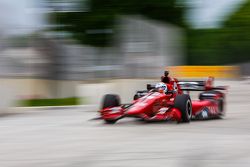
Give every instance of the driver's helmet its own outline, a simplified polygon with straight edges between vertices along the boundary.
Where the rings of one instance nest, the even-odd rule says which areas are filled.
[[[164,91],[166,94],[167,90],[167,85],[165,83],[161,82],[159,84],[158,82],[155,86],[155,88],[159,91]]]

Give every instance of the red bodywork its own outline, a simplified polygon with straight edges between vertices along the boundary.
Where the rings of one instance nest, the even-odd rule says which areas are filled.
[[[149,93],[143,97],[136,100],[130,105],[128,106],[124,106],[109,108],[104,109],[100,111],[101,115],[104,120],[117,120],[124,117],[136,117],[141,118],[145,120],[166,120],[170,119],[178,121],[181,119],[181,114],[179,110],[175,108],[171,107],[173,104],[174,99],[171,94],[168,95],[164,93],[155,92],[151,92]]]
[[[182,94],[185,92],[181,88],[179,84],[177,79],[173,79],[167,84],[168,90],[174,91],[176,92],[168,93],[162,93],[158,92],[150,91],[144,96],[138,99],[133,101],[131,104],[123,105],[116,107],[109,108],[105,108],[100,111],[101,118],[105,120],[118,120],[125,117],[132,117],[141,118],[147,121],[161,121],[170,120],[174,121],[181,122],[182,117],[181,112],[178,108],[174,107],[174,102],[175,98],[178,94]],[[207,118],[219,115],[219,105],[217,99],[222,98],[223,94],[219,94],[212,98],[214,99],[200,100],[192,100],[192,118],[194,119],[202,117],[203,118]],[[205,86],[205,90],[213,90],[213,78],[209,78],[204,86]],[[205,112],[207,113],[202,113]]]

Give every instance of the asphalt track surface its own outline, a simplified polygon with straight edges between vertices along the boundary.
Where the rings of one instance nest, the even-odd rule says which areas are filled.
[[[221,82],[230,86],[227,102],[227,114],[225,118],[220,120],[199,121],[195,121],[188,124],[164,123],[153,123],[147,124],[130,118],[122,120],[113,125],[106,125],[100,120],[90,120],[97,115],[92,111],[84,111],[80,108],[67,109],[35,110],[30,112],[5,116],[0,117],[0,167],[126,167],[130,166],[143,167],[168,167],[215,167],[219,166],[232,167],[250,167],[250,81],[228,81]]]

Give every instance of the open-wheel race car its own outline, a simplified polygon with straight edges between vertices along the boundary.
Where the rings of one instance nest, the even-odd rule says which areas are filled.
[[[147,90],[137,91],[134,96],[134,100],[129,104],[121,104],[119,96],[114,94],[108,94],[104,96],[101,110],[99,111],[102,119],[107,123],[114,123],[120,119],[127,117],[131,117],[140,118],[146,121],[167,121],[188,122],[192,119],[203,119],[218,118],[222,117],[225,113],[224,107],[225,101],[225,93],[222,91],[228,89],[224,86],[220,86],[214,87],[213,85],[214,81],[214,77],[210,77],[205,81],[178,81],[177,79],[168,77],[168,72],[166,71],[164,76],[161,78],[161,82],[155,85],[147,84]],[[191,91],[202,91],[199,95],[199,100],[191,100],[189,93]]]

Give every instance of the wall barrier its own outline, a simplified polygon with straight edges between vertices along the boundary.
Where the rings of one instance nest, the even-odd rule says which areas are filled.
[[[237,66],[173,66],[169,67],[166,67],[166,70],[169,70],[171,75],[172,76],[178,78],[200,78],[205,77],[212,76],[216,78],[230,79],[239,77],[240,75],[240,68]]]

